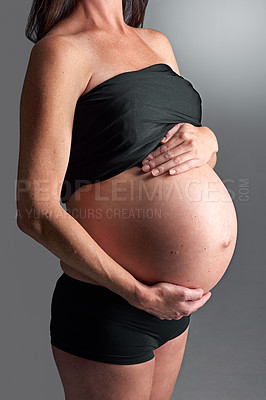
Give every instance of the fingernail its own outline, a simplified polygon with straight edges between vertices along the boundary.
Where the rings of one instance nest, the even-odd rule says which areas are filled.
[[[151,165],[147,165],[147,164],[142,167],[142,168],[144,172],[145,172],[149,171],[151,167],[149,166]]]
[[[149,162],[149,160],[147,159],[145,160],[141,163],[145,164]]]
[[[172,169],[170,170],[169,171],[170,175],[177,173],[176,172],[176,170]]]
[[[159,174],[160,171],[157,169],[153,169],[152,172],[153,175],[155,175]]]
[[[161,142],[165,142],[167,138],[165,136],[161,141]]]

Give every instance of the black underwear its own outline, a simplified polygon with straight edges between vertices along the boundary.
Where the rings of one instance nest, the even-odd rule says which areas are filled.
[[[154,358],[153,350],[183,333],[188,327],[190,320],[190,316],[184,316],[179,320],[163,320],[131,305],[123,298],[114,292],[102,286],[95,285],[75,279],[63,273],[56,282],[51,304],[50,341],[54,346],[64,351],[83,358],[113,364],[135,364],[144,362]]]

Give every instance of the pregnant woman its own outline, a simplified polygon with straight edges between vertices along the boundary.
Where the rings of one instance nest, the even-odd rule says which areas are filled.
[[[173,51],[167,37],[156,30],[141,28],[148,0],[107,0],[51,1],[34,0],[26,32],[28,38],[35,43],[31,53],[21,96],[20,113],[21,130],[17,193],[18,225],[20,229],[43,245],[59,258],[63,272],[57,281],[52,298],[50,330],[52,350],[67,400],[125,399],[158,400],[170,399],[183,360],[191,314],[204,305],[210,296],[210,291],[220,280],[228,267],[235,248],[237,233],[236,213],[228,192],[213,168],[216,161],[217,141],[213,132],[201,124],[202,102],[200,95],[190,81],[180,75]],[[66,210],[60,206],[60,199],[66,206]]]

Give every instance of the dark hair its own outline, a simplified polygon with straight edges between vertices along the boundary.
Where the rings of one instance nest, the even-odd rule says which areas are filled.
[[[25,31],[25,34],[28,39],[34,43],[38,42],[56,23],[70,14],[73,10],[77,3],[77,0],[33,0]],[[122,0],[124,21],[129,25],[133,27],[143,27],[143,22],[148,0]]]

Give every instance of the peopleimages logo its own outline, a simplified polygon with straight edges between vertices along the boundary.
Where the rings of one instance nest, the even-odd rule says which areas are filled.
[[[175,201],[198,202],[226,202],[230,201],[229,194],[232,200],[243,202],[247,202],[250,197],[250,178],[244,178],[234,179],[228,178],[221,180],[218,178],[212,181],[203,179],[190,179],[181,185],[177,179],[169,185],[167,179],[174,179],[170,176],[166,176],[166,179],[161,179],[152,182],[149,180],[134,180],[130,181],[113,178],[111,182],[104,181],[100,181],[90,184],[88,180],[78,180],[74,181],[74,187],[67,181],[65,181],[64,190],[61,199],[64,203],[72,194],[73,201],[80,201],[85,194],[89,194],[89,201],[93,200],[99,202],[106,202],[111,201],[124,203],[132,201],[137,202],[152,202],[157,201],[167,202],[174,198]],[[16,181],[18,202],[25,193],[31,191],[34,196],[35,201],[42,202],[47,202],[51,200],[60,200],[62,183],[52,183],[48,180],[39,180],[35,179],[34,181],[22,180]],[[222,181],[228,191],[220,191],[220,181]]]
[[[81,210],[77,208],[74,208],[70,210],[66,209],[74,218],[79,220],[86,219],[98,219],[102,218],[107,219],[157,219],[162,218],[162,210],[157,208],[132,208],[134,207],[128,208],[114,208],[110,207],[105,209],[97,208],[84,208]]]
[[[249,178],[239,178],[238,180],[228,179],[222,180],[225,185],[232,199],[237,201],[246,202],[249,200],[250,188],[250,182]]]

